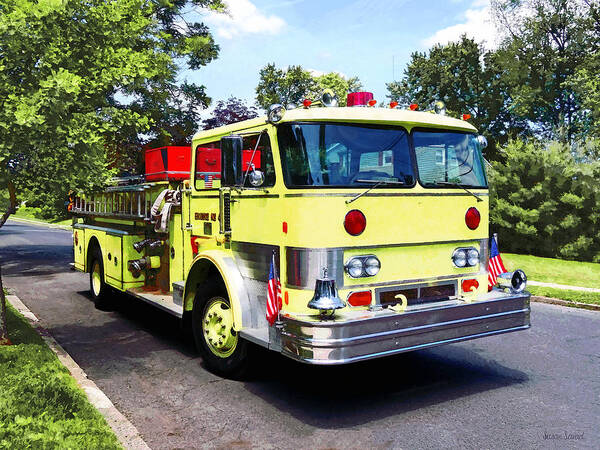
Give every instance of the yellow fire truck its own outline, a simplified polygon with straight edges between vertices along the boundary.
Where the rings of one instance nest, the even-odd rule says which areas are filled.
[[[110,301],[113,288],[128,293],[181,319],[193,332],[194,340],[209,369],[227,376],[240,376],[251,360],[252,342],[302,362],[316,364],[341,364],[529,328],[530,324],[529,294],[525,290],[526,278],[520,270],[497,278],[503,284],[488,291],[489,232],[488,189],[482,150],[486,142],[467,121],[434,112],[374,107],[369,93],[354,93],[348,99],[348,107],[335,107],[335,99],[326,93],[319,106],[306,101],[298,109],[272,105],[267,116],[197,133],[190,148],[162,148],[146,154],[146,174],[136,179],[120,180],[104,192],[76,197],[72,206],[75,269],[90,273],[90,292],[97,303]],[[269,278],[280,278],[281,309],[273,326],[266,319]]]

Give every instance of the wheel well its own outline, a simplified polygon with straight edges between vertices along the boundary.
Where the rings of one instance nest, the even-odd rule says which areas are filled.
[[[184,294],[184,310],[191,311],[194,299],[199,288],[204,285],[210,283],[214,283],[225,292],[227,292],[226,286],[220,272],[213,262],[207,259],[199,259],[190,270],[187,277]]]
[[[87,253],[87,259],[86,263],[87,272],[91,271],[91,266],[93,257],[94,257],[97,250],[101,252],[100,245],[97,238],[94,235],[90,240],[88,244]]]

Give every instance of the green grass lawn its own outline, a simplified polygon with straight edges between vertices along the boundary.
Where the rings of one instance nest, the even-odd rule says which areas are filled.
[[[28,207],[26,206],[21,206],[13,216],[17,218],[22,218],[35,220],[47,223],[62,225],[71,225],[71,219],[46,219],[40,218],[40,212],[39,208]]]
[[[569,261],[551,258],[545,258],[527,255],[522,255],[503,253],[502,258],[508,271],[520,268],[525,272],[529,280],[593,288],[600,288],[600,264],[583,262]],[[600,304],[600,293],[594,293],[535,286],[529,285],[526,289],[533,295],[556,298],[573,302]]]
[[[560,299],[573,302],[592,304],[600,304],[600,293],[576,291],[528,285],[527,290],[533,295]]]
[[[66,369],[24,318],[9,305],[7,307],[9,337],[13,346],[0,346],[0,448],[22,449],[29,448],[59,449],[68,448],[86,448],[103,449],[122,448],[113,432],[99,412],[88,402],[87,398]]]
[[[508,271],[518,268],[522,269],[530,280],[576,286],[595,288],[600,288],[600,264],[564,260],[506,253],[502,253],[502,258]]]

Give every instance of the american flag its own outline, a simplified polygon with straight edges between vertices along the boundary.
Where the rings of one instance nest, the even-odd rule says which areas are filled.
[[[211,175],[205,175],[205,188],[212,188],[213,186],[213,176]]]
[[[282,305],[281,290],[281,285],[276,273],[275,260],[275,254],[273,254],[270,266],[268,284],[268,290],[266,310],[266,318],[271,326],[277,318]]]
[[[491,247],[489,264],[488,273],[488,290],[491,290],[493,286],[495,286],[498,275],[507,272],[500,255],[497,244],[496,240],[493,236],[491,239]]]

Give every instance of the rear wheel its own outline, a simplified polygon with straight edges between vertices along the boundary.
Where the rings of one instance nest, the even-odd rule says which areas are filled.
[[[100,309],[104,308],[108,305],[109,289],[108,285],[104,282],[104,271],[102,257],[100,251],[96,250],[92,258],[90,274],[90,291],[96,307]]]
[[[233,312],[227,295],[222,292],[214,292],[202,295],[198,294],[194,303],[192,319],[192,325],[195,343],[207,366],[210,370],[220,375],[231,378],[242,378],[247,372],[249,361],[249,351],[248,344],[233,328]]]

